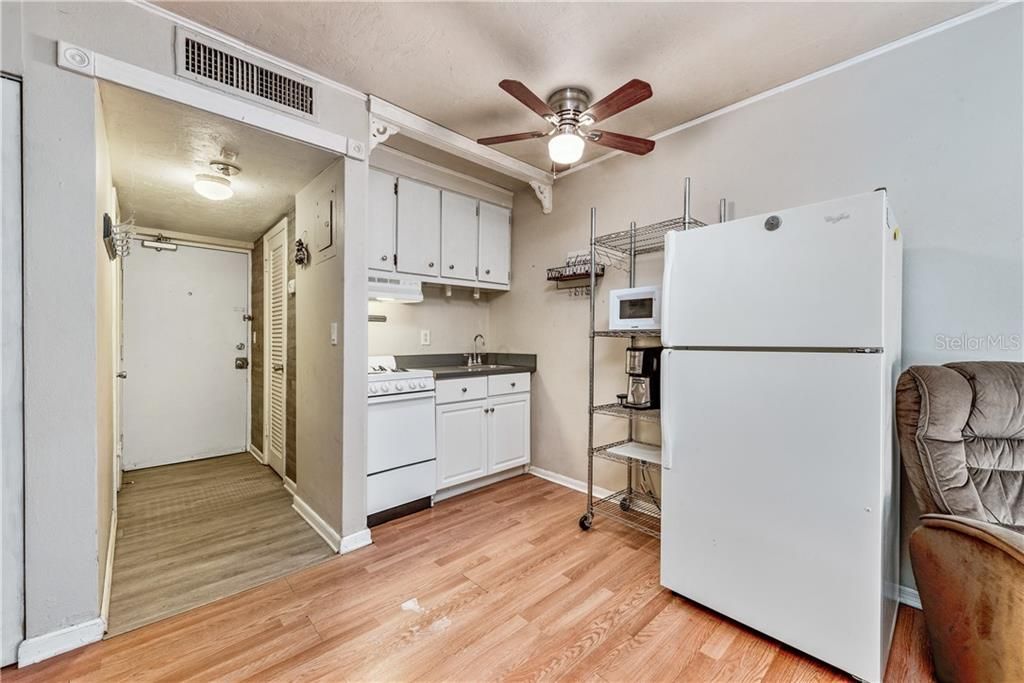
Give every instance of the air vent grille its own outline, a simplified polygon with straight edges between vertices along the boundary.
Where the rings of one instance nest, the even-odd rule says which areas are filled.
[[[187,31],[179,29],[178,73],[204,83],[229,90],[234,93],[243,94],[252,99],[307,118],[316,118],[316,89],[313,84],[285,74],[280,70],[261,65],[252,58],[244,58],[226,49],[216,46],[212,40],[201,39]]]

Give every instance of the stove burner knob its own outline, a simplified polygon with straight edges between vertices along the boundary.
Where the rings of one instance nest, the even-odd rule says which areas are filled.
[[[404,383],[400,382],[399,382],[395,384],[395,390],[398,391],[403,391],[405,387]]]
[[[376,385],[370,385],[369,388],[369,393],[374,394],[378,393],[378,389]]]
[[[390,386],[387,384],[382,384],[380,388],[381,392],[384,393],[388,393],[390,390]]]
[[[424,379],[419,382],[419,386],[422,390],[423,389],[427,388],[427,383]]]

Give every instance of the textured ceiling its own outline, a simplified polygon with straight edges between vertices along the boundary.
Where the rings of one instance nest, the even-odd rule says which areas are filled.
[[[328,152],[165,99],[106,82],[99,81],[114,181],[124,219],[134,213],[136,225],[157,229],[248,241],[254,240],[287,213],[297,192],[337,157]],[[237,151],[241,174],[231,179],[234,196],[226,201],[211,201],[200,196],[192,189],[195,173],[210,172],[208,162],[219,157],[222,147]]]
[[[530,3],[356,3],[192,2],[159,1],[165,8],[236,37],[280,57],[358,89],[376,95],[471,138],[542,129],[545,122],[496,87],[501,78],[519,79],[543,98],[559,86],[580,84],[599,98],[635,76],[652,83],[654,98],[603,123],[602,128],[645,137],[915,32],[977,7],[979,3],[925,2],[842,2]],[[502,144],[496,149],[550,171],[543,139]],[[603,149],[589,144],[585,160],[603,153]]]

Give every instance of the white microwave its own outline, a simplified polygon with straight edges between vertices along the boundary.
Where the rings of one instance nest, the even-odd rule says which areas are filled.
[[[612,290],[609,293],[609,329],[616,330],[647,329],[660,329],[661,295],[661,286],[646,286]]]

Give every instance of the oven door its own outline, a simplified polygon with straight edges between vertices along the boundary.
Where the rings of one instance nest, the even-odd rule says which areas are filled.
[[[434,459],[435,455],[435,427],[434,392],[424,392],[371,398],[368,403],[368,434],[367,471],[369,475]]]

